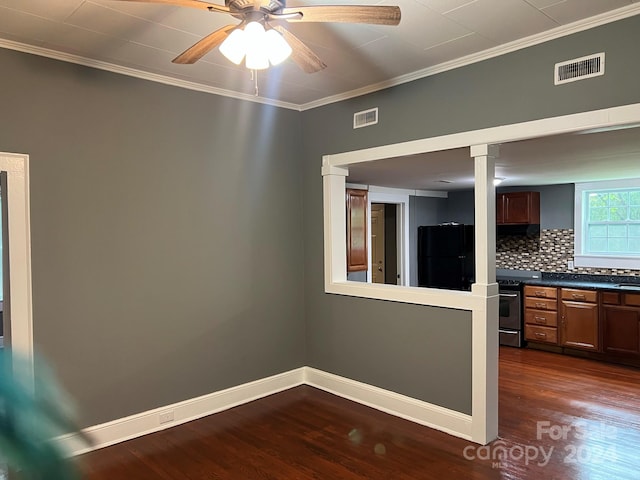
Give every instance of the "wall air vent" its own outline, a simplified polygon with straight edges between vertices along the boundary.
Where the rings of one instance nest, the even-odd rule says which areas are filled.
[[[355,113],[353,120],[353,128],[355,129],[373,125],[378,123],[378,107]]]
[[[604,75],[605,59],[605,52],[558,63],[555,66],[554,84],[557,85],[602,75]]]

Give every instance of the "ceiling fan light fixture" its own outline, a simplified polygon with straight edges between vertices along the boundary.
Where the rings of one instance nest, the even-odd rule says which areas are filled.
[[[292,52],[292,48],[286,41],[282,35],[275,30],[271,29],[265,33],[265,41],[270,63],[275,66],[281,63],[289,57]]]
[[[246,68],[253,70],[261,70],[269,67],[269,62],[266,42],[265,41],[265,35],[266,35],[264,27],[259,22],[249,22],[245,28],[246,46],[246,57],[245,62]]]
[[[261,23],[253,21],[248,23],[244,29],[238,28],[234,30],[230,34],[219,47],[219,51],[231,62],[238,65],[245,59],[245,67],[251,70],[258,70],[267,69],[270,65],[276,65],[287,59],[292,54],[292,49],[281,34],[270,28],[267,32]]]
[[[231,32],[231,33],[220,46],[219,50],[228,60],[237,65],[241,63],[245,56],[247,49],[247,42],[245,30],[238,28]]]

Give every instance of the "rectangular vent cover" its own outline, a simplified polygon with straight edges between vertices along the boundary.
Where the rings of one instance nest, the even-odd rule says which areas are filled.
[[[373,125],[378,123],[378,107],[364,111],[358,112],[354,114],[353,124],[353,128],[355,129]]]
[[[563,62],[557,63],[555,67],[554,84],[557,85],[602,75],[604,75],[605,57],[605,53],[599,53]]]

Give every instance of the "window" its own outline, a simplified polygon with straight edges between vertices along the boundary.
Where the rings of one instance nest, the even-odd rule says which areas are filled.
[[[640,268],[640,179],[577,184],[575,195],[575,227],[576,240],[575,261],[577,266],[615,268]]]

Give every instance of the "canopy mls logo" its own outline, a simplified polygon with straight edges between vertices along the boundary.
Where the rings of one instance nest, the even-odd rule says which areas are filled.
[[[536,426],[536,441],[541,444],[510,444],[502,439],[485,446],[470,445],[464,448],[463,455],[466,460],[473,461],[490,461],[492,468],[497,469],[506,467],[513,464],[522,463],[526,466],[534,465],[540,467],[547,467],[553,458],[563,464],[572,464],[576,465],[612,463],[618,460],[615,445],[606,443],[617,438],[617,428],[611,425],[607,425],[603,422],[597,423],[578,422],[568,425],[557,425],[547,421],[537,421]],[[562,445],[548,444],[562,441]]]

